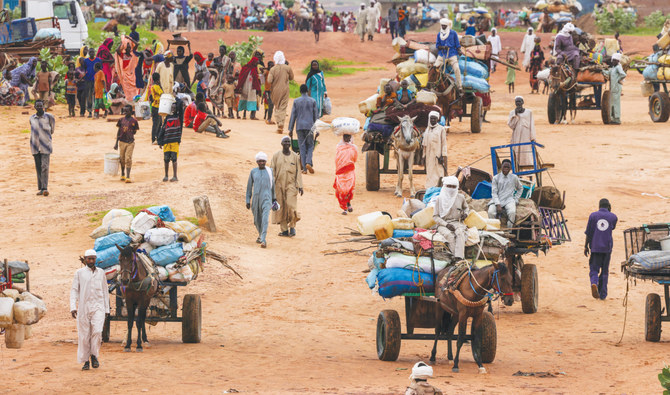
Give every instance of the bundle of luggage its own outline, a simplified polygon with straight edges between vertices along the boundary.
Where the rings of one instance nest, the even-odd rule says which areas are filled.
[[[45,316],[47,311],[46,304],[39,298],[33,295],[29,292],[21,292],[15,289],[5,289],[0,294],[0,328],[4,329],[5,335],[5,343],[8,348],[21,348],[24,340],[29,339],[32,333],[32,326],[38,322]]]
[[[114,282],[120,270],[119,262],[120,248],[130,245],[135,248],[138,257],[142,262],[155,270],[160,281],[183,282],[187,283],[196,278],[201,269],[200,264],[204,258],[206,245],[202,240],[201,229],[189,221],[177,221],[170,207],[164,205],[151,207],[141,211],[135,216],[129,211],[122,209],[112,209],[103,217],[102,224],[91,233],[90,237],[96,240],[93,248],[97,251],[96,266],[105,270],[108,281]]]

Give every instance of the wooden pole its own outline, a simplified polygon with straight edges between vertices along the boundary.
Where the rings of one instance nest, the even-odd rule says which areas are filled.
[[[199,226],[207,228],[211,232],[216,232],[216,228],[213,215],[211,209],[209,202],[208,197],[204,195],[193,198],[196,215],[198,222]]]

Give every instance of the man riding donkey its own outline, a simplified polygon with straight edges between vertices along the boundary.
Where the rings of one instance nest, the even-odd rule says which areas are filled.
[[[462,51],[458,35],[455,31],[451,29],[452,25],[452,20],[443,17],[440,21],[441,29],[437,36],[436,45],[438,51],[438,55],[434,64],[429,71],[428,81],[437,81],[437,76],[446,75],[446,65],[451,66],[455,77],[455,83],[458,89],[459,94],[462,94],[462,85],[460,69],[458,65],[458,56]]]
[[[575,26],[571,23],[567,23],[556,36],[554,44],[554,51],[556,55],[557,64],[562,64],[564,63],[569,66],[571,74],[563,83],[565,87],[575,82],[576,76],[580,66],[580,50],[575,44],[572,34],[575,30]]]

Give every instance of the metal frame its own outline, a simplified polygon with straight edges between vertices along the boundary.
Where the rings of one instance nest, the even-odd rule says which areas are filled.
[[[569,242],[571,239],[562,210],[543,207],[538,207],[541,215],[541,225],[545,235],[549,237],[552,242]]]
[[[493,174],[495,176],[498,172],[497,158],[498,158],[497,150],[507,148],[509,149],[510,159],[512,163],[512,172],[517,175],[534,175],[548,170],[548,168],[542,168],[538,169],[537,156],[537,147],[543,148],[545,146],[534,141],[526,143],[519,143],[496,146],[490,148]],[[517,167],[515,161],[513,149],[518,146],[531,146],[533,157],[533,170],[519,171],[514,171]]]

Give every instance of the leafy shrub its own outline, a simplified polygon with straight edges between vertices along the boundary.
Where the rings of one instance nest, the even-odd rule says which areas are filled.
[[[57,71],[61,77],[56,80],[56,84],[52,86],[52,90],[55,94],[58,101],[62,101],[65,93],[65,80],[64,78],[67,72],[68,68],[61,55],[58,55],[54,57],[50,54],[50,48],[44,48],[40,50],[39,57],[40,61],[37,66],[37,70],[41,70],[41,61],[46,61],[50,71]],[[76,60],[74,57],[72,61]]]
[[[633,14],[619,8],[613,8],[615,9],[598,11],[594,12],[595,20],[596,25],[600,34],[611,34],[615,32],[624,33],[633,30],[636,26],[636,16]]]
[[[662,11],[659,10],[654,12],[647,16],[644,20],[647,27],[651,27],[660,29],[662,27],[666,20],[670,18],[670,15],[666,16],[664,15]]]
[[[247,42],[236,42],[228,46],[227,47],[228,51],[234,51],[236,54],[236,59],[240,64],[244,65],[249,62],[253,54],[260,46],[262,44],[263,38],[258,36],[251,35]],[[226,45],[222,38],[218,40],[218,45]]]

